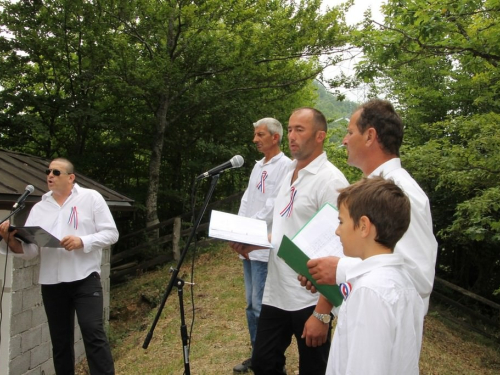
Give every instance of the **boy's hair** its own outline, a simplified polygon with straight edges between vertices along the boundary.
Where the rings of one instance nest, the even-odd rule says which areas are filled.
[[[375,241],[392,250],[407,230],[410,222],[410,215],[411,208],[409,199],[402,189],[396,185],[392,179],[385,179],[380,176],[369,178],[364,178],[352,185],[341,190],[337,202],[338,207],[344,204],[348,211],[354,223],[354,228],[359,227],[361,216],[367,216],[372,224],[376,227],[377,234]]]

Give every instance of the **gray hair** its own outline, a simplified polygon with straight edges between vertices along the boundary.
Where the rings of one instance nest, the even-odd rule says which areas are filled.
[[[259,120],[253,124],[254,128],[256,128],[262,125],[266,125],[267,128],[271,135],[278,134],[279,136],[279,143],[277,144],[280,144],[283,136],[283,128],[281,123],[277,120],[273,118],[263,118]]]

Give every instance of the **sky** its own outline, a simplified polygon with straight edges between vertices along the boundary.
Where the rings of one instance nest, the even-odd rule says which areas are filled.
[[[353,24],[362,20],[364,12],[370,7],[372,11],[372,16],[377,20],[382,20],[382,15],[380,11],[380,6],[386,1],[382,0],[355,0],[349,11],[346,16],[347,24]],[[322,0],[322,7],[330,6],[334,6],[339,5],[345,2],[345,0]]]
[[[369,8],[371,8],[373,19],[382,23],[383,17],[379,7],[386,1],[384,0],[354,0],[354,3],[346,14],[346,21],[349,25],[353,25],[363,20],[363,13]],[[328,68],[324,73],[325,78],[332,77],[338,74],[340,69],[347,75],[352,74],[354,70],[355,61],[347,61],[337,66]],[[364,89],[353,91],[341,91],[346,95],[347,99],[360,103],[366,100],[366,93]],[[344,0],[323,0],[322,5],[323,7],[340,5],[346,1]]]

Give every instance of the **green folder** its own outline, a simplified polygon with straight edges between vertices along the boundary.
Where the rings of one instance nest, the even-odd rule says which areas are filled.
[[[317,283],[309,272],[307,265],[309,258],[300,248],[295,245],[291,239],[284,235],[279,249],[277,255],[285,261],[293,270],[299,274],[307,277],[320,293],[330,301],[335,306],[340,306],[343,301],[343,297],[339,289],[338,285],[321,285]]]

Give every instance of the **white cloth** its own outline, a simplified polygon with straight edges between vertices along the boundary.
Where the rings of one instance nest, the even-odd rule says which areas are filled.
[[[348,182],[342,172],[327,160],[326,153],[322,154],[298,172],[298,177],[294,183],[290,184],[297,161],[292,162],[292,169],[285,178],[275,202],[273,221],[272,241],[273,248],[270,253],[268,272],[263,299],[263,304],[272,306],[289,311],[295,311],[317,304],[318,294],[314,294],[301,286],[297,279],[298,274],[294,271],[277,255],[283,236],[287,235],[291,239],[326,202],[336,206],[339,189],[348,186]],[[286,209],[290,205],[292,187],[296,193],[290,215],[288,217]]]
[[[419,375],[419,357],[421,348],[425,310],[424,303],[403,266],[404,260],[400,254],[385,254],[370,257],[348,270],[347,279],[352,284],[352,289],[345,302],[341,305],[329,357],[326,375],[360,374],[381,375]]]
[[[103,197],[95,190],[82,188],[75,183],[71,194],[61,207],[55,200],[51,191],[43,195],[41,200],[32,208],[25,225],[30,226],[39,226],[59,239],[69,235],[74,235],[80,237],[84,245],[83,249],[68,251],[63,248],[40,248],[33,244],[22,243],[24,254],[11,253],[26,260],[36,257],[40,252],[40,265],[39,284],[55,284],[63,282],[70,282],[83,279],[93,272],[100,272],[102,249],[117,242],[119,234],[112,215]],[[5,240],[0,245],[5,254]]]
[[[429,302],[429,297],[433,287],[437,252],[437,242],[434,236],[430,206],[428,198],[424,192],[406,170],[401,167],[401,162],[399,158],[393,158],[380,166],[371,173],[369,177],[382,175],[386,179],[392,179],[409,197],[411,204],[411,220],[409,228],[395,247],[394,252],[403,256],[405,262],[404,266],[419,293],[423,299],[427,310]],[[337,284],[345,282],[348,269],[362,260],[346,257],[339,260],[337,271]]]
[[[263,220],[267,222],[268,233],[271,233],[274,202],[284,178],[290,169],[292,162],[282,151],[266,163],[264,163],[264,158],[256,162],[249,179],[248,186],[242,198],[239,210],[238,215]],[[267,262],[269,258],[269,249],[263,249],[261,250],[255,250],[249,253],[250,260]],[[241,255],[240,259],[245,259]]]

